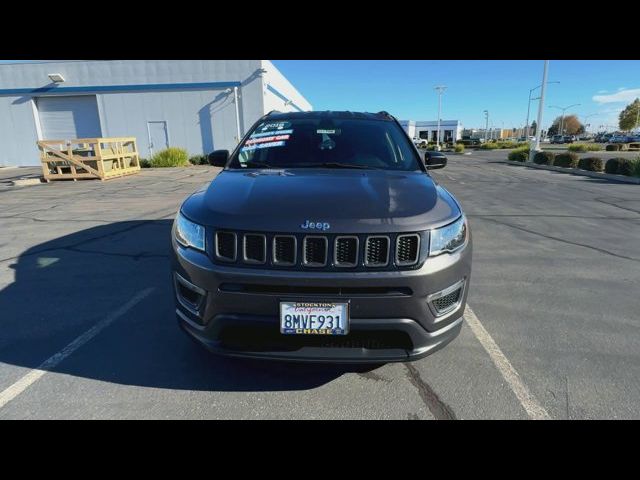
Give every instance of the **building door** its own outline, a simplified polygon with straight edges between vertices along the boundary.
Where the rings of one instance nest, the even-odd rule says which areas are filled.
[[[149,146],[150,156],[152,156],[159,151],[160,151],[169,147],[169,143],[167,123],[166,121],[149,121],[147,123],[149,139]]]
[[[43,140],[67,140],[81,138],[94,138],[102,136],[97,103],[95,95],[85,95],[81,96],[60,96],[40,97],[36,99],[36,103]]]

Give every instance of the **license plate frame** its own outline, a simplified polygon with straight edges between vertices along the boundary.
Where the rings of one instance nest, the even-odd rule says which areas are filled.
[[[280,333],[284,335],[310,335],[341,336],[348,335],[350,328],[350,301],[312,301],[284,300],[280,301],[279,316]],[[317,318],[324,315],[324,319]],[[293,315],[298,316],[297,320]]]

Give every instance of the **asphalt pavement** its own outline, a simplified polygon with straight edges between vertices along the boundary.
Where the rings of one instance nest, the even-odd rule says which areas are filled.
[[[502,164],[505,151],[452,155],[448,166],[432,175],[457,196],[470,219],[474,240],[474,263],[469,299],[470,310],[459,337],[445,348],[418,362],[360,367],[309,365],[225,359],[210,354],[190,340],[175,324],[169,278],[168,253],[171,221],[183,198],[216,175],[217,169],[206,167],[143,170],[141,174],[110,181],[55,182],[35,186],[12,187],[2,180],[16,175],[16,170],[0,170],[0,418],[246,418],[467,419],[531,418],[531,401],[552,418],[640,418],[640,324],[637,293],[640,285],[640,186]]]

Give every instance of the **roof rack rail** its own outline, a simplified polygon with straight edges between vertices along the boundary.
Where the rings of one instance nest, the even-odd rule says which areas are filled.
[[[386,117],[394,118],[389,112],[385,111],[380,111],[379,110],[378,115],[388,116]]]

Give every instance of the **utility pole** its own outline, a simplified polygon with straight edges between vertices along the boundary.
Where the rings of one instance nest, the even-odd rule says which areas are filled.
[[[437,133],[437,141],[436,143],[438,152],[440,149],[440,139],[441,117],[441,109],[442,95],[447,87],[443,85],[440,85],[433,88],[438,92],[438,110]]]
[[[483,112],[485,116],[485,134],[484,136],[485,140],[485,144],[487,141],[488,132],[489,118],[489,114],[488,110],[484,110]]]
[[[549,60],[544,60],[543,78],[541,88],[541,94],[539,104],[537,120],[537,128],[540,132],[542,126],[543,118],[544,99],[545,99],[548,70]],[[533,163],[533,159],[535,152],[540,150],[540,139],[541,135],[537,134],[534,148],[530,150],[529,161]]]

